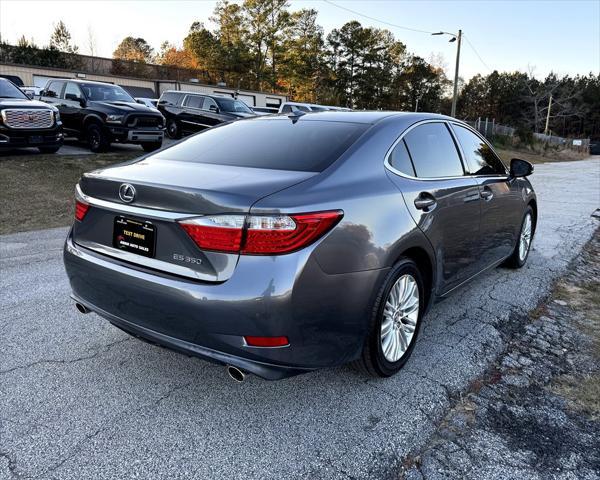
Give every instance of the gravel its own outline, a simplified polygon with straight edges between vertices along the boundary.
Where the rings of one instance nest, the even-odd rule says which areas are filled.
[[[267,382],[252,376],[240,385],[228,379],[223,368],[134,340],[95,315],[78,315],[71,301],[61,258],[61,246],[67,230],[56,229],[0,236],[0,335],[0,479],[33,477],[69,479],[158,478],[396,478],[412,453],[427,444],[456,398],[481,376],[505,349],[517,317],[533,309],[589,239],[597,222],[591,215],[599,205],[600,164],[599,160],[537,165],[532,181],[538,193],[540,214],[538,230],[527,265],[519,271],[495,269],[431,309],[412,357],[401,373],[387,380],[367,378],[346,367],[315,372],[277,382]],[[503,478],[517,475],[520,466],[504,465]],[[525,365],[513,382],[524,385],[527,374]],[[468,462],[467,451],[456,462]],[[521,366],[518,355],[510,360]]]

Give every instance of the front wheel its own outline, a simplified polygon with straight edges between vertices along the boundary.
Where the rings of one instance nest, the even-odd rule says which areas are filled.
[[[177,121],[173,119],[169,119],[167,122],[166,127],[166,132],[170,139],[180,139],[181,137],[181,130]]]
[[[374,376],[385,377],[392,376],[401,369],[411,355],[415,345],[425,306],[425,296],[423,280],[417,265],[411,259],[403,259],[392,268],[378,294],[373,309],[368,334],[361,357],[356,363],[359,368]]]
[[[161,148],[162,144],[162,142],[149,142],[147,143],[142,143],[141,145],[145,152],[151,152]]]
[[[100,126],[96,124],[91,124],[86,128],[87,139],[88,145],[91,151],[95,153],[99,153],[104,152],[109,149],[110,143],[108,139]]]
[[[530,251],[531,243],[534,231],[533,214],[532,207],[528,206],[522,221],[521,227],[517,243],[510,257],[505,261],[504,266],[511,268],[520,268],[524,266],[527,260]]]

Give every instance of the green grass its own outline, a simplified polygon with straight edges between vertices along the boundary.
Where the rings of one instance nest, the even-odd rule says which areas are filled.
[[[140,156],[140,152],[128,152],[126,153],[115,153],[79,155],[26,155],[0,157],[0,234],[4,234],[70,225],[74,210],[74,189],[81,175],[85,172]]]

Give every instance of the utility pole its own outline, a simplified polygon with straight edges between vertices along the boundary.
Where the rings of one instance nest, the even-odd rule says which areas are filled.
[[[451,116],[456,118],[456,111],[458,91],[459,68],[460,60],[460,53],[462,37],[462,31],[463,30],[459,29],[457,34],[442,31],[433,33],[430,35],[448,35],[452,38],[448,41],[451,42],[457,41],[457,49],[455,70],[453,90],[453,95],[451,111]]]
[[[416,101],[415,112],[418,112],[419,96],[418,98],[417,96]]]
[[[460,58],[460,54],[462,35],[462,30],[459,29],[457,39],[457,50],[455,72],[453,90],[453,96],[451,112],[451,117],[456,117],[456,110],[458,90],[459,66]]]
[[[546,121],[545,125],[545,129],[544,134],[547,135],[548,135],[549,125],[550,116],[551,112],[552,100],[553,98],[551,93],[550,95]]]

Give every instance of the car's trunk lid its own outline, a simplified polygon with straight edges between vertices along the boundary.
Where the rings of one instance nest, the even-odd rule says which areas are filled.
[[[74,241],[80,245],[142,267],[191,278],[208,281],[225,281],[230,277],[237,263],[238,254],[213,252],[200,250],[176,220],[196,216],[222,214],[247,214],[254,203],[264,197],[312,177],[316,173],[252,168],[163,160],[152,158],[99,170],[84,175],[78,187],[81,199],[92,205],[82,222],[74,222]],[[115,239],[117,224],[124,219],[142,223],[152,229],[151,240],[154,244],[150,257],[119,249]],[[125,183],[133,186],[135,193],[132,202],[123,201],[120,191]]]

